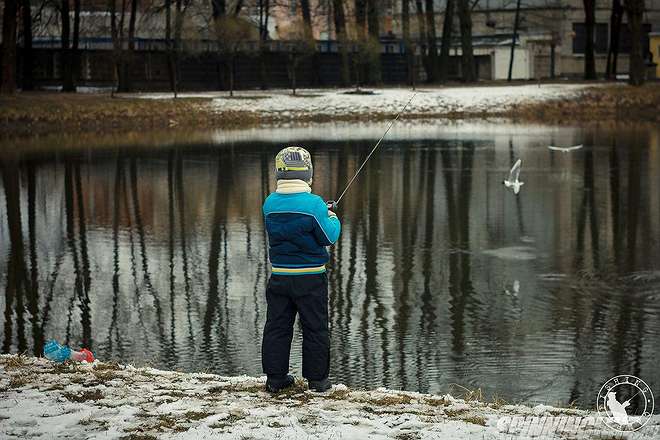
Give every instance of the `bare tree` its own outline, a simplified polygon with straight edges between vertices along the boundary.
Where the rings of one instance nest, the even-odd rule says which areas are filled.
[[[459,18],[461,34],[462,62],[462,77],[464,82],[475,82],[477,79],[475,61],[472,44],[472,31],[471,8],[471,4],[469,0],[458,0],[458,8],[457,13]]]
[[[642,85],[645,80],[645,68],[643,50],[642,46],[643,32],[642,26],[643,14],[645,9],[644,0],[624,0],[624,5],[628,18],[628,24],[630,31],[631,44],[629,68],[629,84],[637,86]]]
[[[449,74],[450,53],[453,25],[453,19],[456,0],[447,0],[444,18],[442,35],[439,72],[440,80],[444,82],[448,80]]]
[[[266,70],[266,51],[267,47],[266,44],[269,38],[268,31],[268,26],[270,14],[270,0],[258,0],[259,20],[259,73],[261,85],[261,89],[263,90],[267,89],[267,82],[268,78]]]
[[[235,62],[237,55],[245,49],[244,41],[254,40],[257,38],[256,31],[252,25],[242,18],[235,15],[226,15],[220,16],[214,20],[214,25],[216,37],[221,51],[225,56],[227,60],[226,64],[228,73],[229,81],[230,96],[233,96],[234,86]]]
[[[71,34],[69,0],[62,0],[60,12],[62,25],[61,28],[61,43],[63,59],[62,66],[63,79],[62,88],[63,92],[76,92],[76,81],[78,73],[77,62],[78,54],[80,23],[80,13],[81,5],[80,0],[74,0],[74,10],[73,37]]]
[[[298,19],[291,22],[288,26],[280,27],[280,35],[287,42],[288,48],[288,53],[289,61],[287,67],[293,95],[296,95],[297,81],[297,72],[300,61],[312,55],[316,52],[316,46],[306,23]]]
[[[421,0],[416,0],[415,4],[416,8],[416,16],[418,28],[418,41],[420,46],[422,59],[424,66],[425,72],[429,70],[428,64],[427,47],[426,43],[427,39],[426,34],[427,34],[426,27],[426,19],[423,8]]]
[[[17,0],[5,0],[3,14],[2,47],[2,64],[0,88],[0,93],[7,94],[13,94],[16,90],[16,49],[17,9]]]
[[[620,0],[612,0],[612,6],[610,22],[610,37],[606,69],[606,78],[611,79],[615,78],[617,73],[617,66],[621,28],[624,11]]]
[[[22,0],[21,4],[23,24],[23,36],[22,79],[22,90],[34,90],[33,75],[33,59],[32,30],[31,0]]]
[[[371,54],[369,65],[369,81],[372,83],[381,83],[380,37],[379,16],[379,2],[375,0],[367,0],[368,32],[369,38],[375,50]]]
[[[405,53],[407,70],[408,82],[414,89],[415,85],[414,58],[414,50],[410,34],[410,0],[402,0],[402,30],[403,44]]]
[[[435,19],[434,2],[433,0],[426,0],[425,4],[426,8],[428,53],[427,74],[428,82],[435,82],[438,78],[438,64],[437,43]]]
[[[594,50],[594,40],[595,18],[595,0],[583,0],[585,16],[585,54],[584,77],[586,80],[596,79],[595,59]]]
[[[341,59],[341,82],[343,86],[347,86],[350,81],[350,76],[348,52],[348,48],[349,40],[346,25],[346,21],[343,0],[333,0],[333,14],[336,38],[339,45],[339,51]]]

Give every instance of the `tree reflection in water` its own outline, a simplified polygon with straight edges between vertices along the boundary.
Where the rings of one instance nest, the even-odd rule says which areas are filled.
[[[477,132],[473,138],[391,141],[371,160],[338,210],[343,223],[342,240],[333,248],[329,268],[333,379],[358,387],[384,386],[434,392],[448,391],[453,382],[507,398],[564,402],[575,400],[588,407],[599,384],[617,373],[641,375],[652,387],[660,384],[657,344],[649,343],[660,337],[660,253],[659,166],[652,159],[657,137],[641,131],[600,132],[586,132],[584,150],[561,156],[538,147],[539,139],[529,135],[500,136]],[[261,204],[273,186],[272,158],[281,145],[261,142],[219,146],[181,146],[147,152],[118,148],[111,152],[5,155],[1,156],[0,271],[2,351],[41,353],[45,338],[56,338],[74,345],[89,345],[100,358],[190,370],[209,370],[227,374],[260,374],[260,344],[265,308],[264,290],[269,271]],[[334,198],[368,152],[369,141],[299,141],[314,153],[316,175],[313,189],[327,199]],[[524,157],[526,186],[518,197],[502,192],[500,180],[514,157]],[[525,246],[534,258],[492,257],[483,250]],[[503,286],[519,279],[520,293],[508,294]],[[299,343],[292,351],[292,369],[300,367]]]

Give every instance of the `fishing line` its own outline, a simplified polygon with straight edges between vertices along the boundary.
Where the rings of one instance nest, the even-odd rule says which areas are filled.
[[[413,94],[405,105],[397,115],[390,122],[386,130],[362,163],[355,174],[350,180],[344,189],[339,196],[336,201],[331,201],[327,202],[329,207],[336,208],[336,207],[357,177],[370,158],[379,146],[396,121],[397,121],[402,113],[403,113],[417,93],[413,93]]]

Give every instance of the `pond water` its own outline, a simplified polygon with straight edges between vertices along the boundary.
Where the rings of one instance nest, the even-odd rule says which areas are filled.
[[[357,388],[385,387],[436,393],[460,393],[463,386],[511,401],[563,403],[592,407],[601,384],[616,374],[635,374],[657,391],[660,386],[660,174],[660,130],[641,127],[609,129],[461,123],[448,125],[402,124],[393,129],[338,208],[344,229],[329,264],[332,379]],[[283,145],[304,145],[312,152],[315,166],[314,191],[328,200],[337,196],[386,125],[329,125],[300,128],[263,129],[209,134],[204,140],[167,142],[151,149],[124,143],[101,149],[62,148],[0,155],[0,311],[2,352],[40,353],[45,338],[90,347],[100,359],[190,371],[261,375],[260,344],[266,309],[264,290],[269,270],[261,207],[264,197],[275,188],[273,156]],[[521,157],[523,189],[517,198],[501,184],[513,161]],[[297,327],[290,369],[300,375],[301,335]],[[586,145],[571,153],[551,152],[546,145]]]

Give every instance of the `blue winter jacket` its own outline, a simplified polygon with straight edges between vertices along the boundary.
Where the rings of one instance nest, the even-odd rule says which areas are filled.
[[[269,255],[272,267],[272,273],[278,275],[301,275],[325,272],[325,265],[330,257],[325,247],[335,243],[339,236],[341,227],[339,219],[335,216],[329,216],[326,204],[320,196],[306,192],[288,194],[272,193],[266,199],[263,208],[269,244]]]

